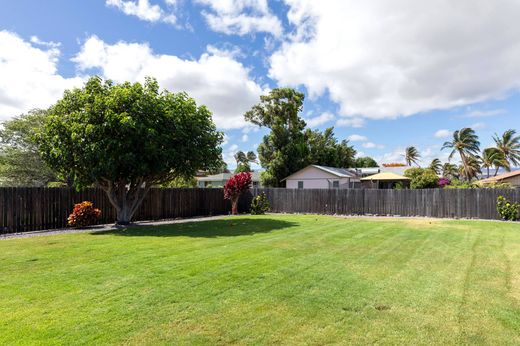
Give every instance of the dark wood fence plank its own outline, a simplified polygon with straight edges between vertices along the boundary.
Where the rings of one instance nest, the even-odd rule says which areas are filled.
[[[424,216],[432,217],[500,219],[496,209],[496,198],[501,195],[516,202],[520,201],[520,190],[474,189],[451,190],[447,189],[415,190],[335,189],[303,189],[255,188],[244,194],[239,203],[239,212],[248,212],[252,197],[264,192],[269,200],[272,212],[359,215],[371,214],[377,215]],[[0,188],[0,233],[22,232],[65,227],[68,216],[74,204],[88,199],[103,211],[99,223],[114,223],[116,213],[102,189],[87,189],[80,192],[66,188]],[[153,220],[197,216],[229,214],[231,208],[230,202],[223,200],[223,189],[152,189],[135,215],[134,220]]]

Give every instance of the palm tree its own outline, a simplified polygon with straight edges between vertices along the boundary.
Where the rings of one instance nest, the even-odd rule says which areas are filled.
[[[451,141],[446,141],[440,150],[448,149],[452,149],[448,159],[450,159],[457,153],[460,155],[462,164],[464,168],[463,171],[465,173],[471,173],[468,164],[471,156],[472,158],[479,153],[480,142],[478,141],[478,137],[473,129],[469,128],[462,128],[461,130],[457,130],[453,133],[453,137]],[[469,182],[470,176],[465,175],[465,177]]]
[[[247,161],[255,163],[259,163],[257,161],[257,155],[252,151],[248,151],[246,155]]]
[[[405,149],[405,160],[408,166],[411,166],[412,164],[413,163],[418,165],[419,166],[417,162],[420,157],[420,155],[418,151],[415,147],[411,146],[410,146]]]
[[[445,177],[449,177],[453,178],[458,176],[458,169],[456,165],[448,162],[444,164],[442,168],[442,175]]]
[[[508,167],[508,163],[503,154],[498,148],[486,148],[483,152],[481,157],[479,157],[481,161],[483,168],[486,168],[487,172],[487,177],[490,178],[490,168],[495,167],[495,176],[496,176],[500,167]]]
[[[471,156],[467,156],[466,161],[466,165],[460,165],[459,169],[460,175],[466,177],[468,181],[469,181],[474,178],[480,173],[481,173],[481,163],[478,157],[470,155]]]
[[[439,174],[441,171],[442,165],[441,161],[437,158],[433,159],[428,168],[435,172],[437,174]]]
[[[500,138],[495,132],[495,136],[493,138],[496,144],[496,148],[502,153],[508,163],[507,167],[504,167],[509,171],[511,168],[511,164],[517,166],[520,162],[520,136],[515,136],[517,131],[510,129],[503,133]]]

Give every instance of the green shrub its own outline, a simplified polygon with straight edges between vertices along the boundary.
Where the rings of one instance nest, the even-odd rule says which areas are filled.
[[[503,196],[499,196],[497,200],[497,210],[503,220],[510,221],[517,221],[519,218],[519,212],[520,204],[518,203],[514,203],[508,200],[504,197]]]
[[[411,189],[420,189],[435,188],[439,187],[438,183],[439,179],[438,175],[431,169],[415,168],[411,168],[406,170],[404,174],[407,177],[411,179],[410,184]]]
[[[270,205],[265,193],[262,192],[261,194],[253,198],[251,205],[251,214],[254,215],[260,215],[264,214],[269,211]]]

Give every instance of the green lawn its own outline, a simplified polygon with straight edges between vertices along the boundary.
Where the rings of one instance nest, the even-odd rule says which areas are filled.
[[[380,219],[345,219],[323,216],[293,216],[270,215],[261,217],[245,216],[220,220],[158,227],[149,227],[94,234],[71,234],[0,241],[0,344],[150,344],[342,344],[520,344],[520,224],[489,222]]]

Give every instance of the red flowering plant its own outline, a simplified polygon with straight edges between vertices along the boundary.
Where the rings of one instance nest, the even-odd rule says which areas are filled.
[[[74,209],[68,218],[68,225],[72,227],[83,227],[92,225],[96,223],[99,218],[101,214],[100,209],[94,208],[93,203],[89,201],[84,201],[74,205]]]
[[[232,204],[232,214],[237,216],[238,212],[238,202],[239,198],[242,193],[250,188],[252,181],[252,176],[250,172],[242,172],[233,176],[228,180],[224,186],[224,199],[230,200]]]

